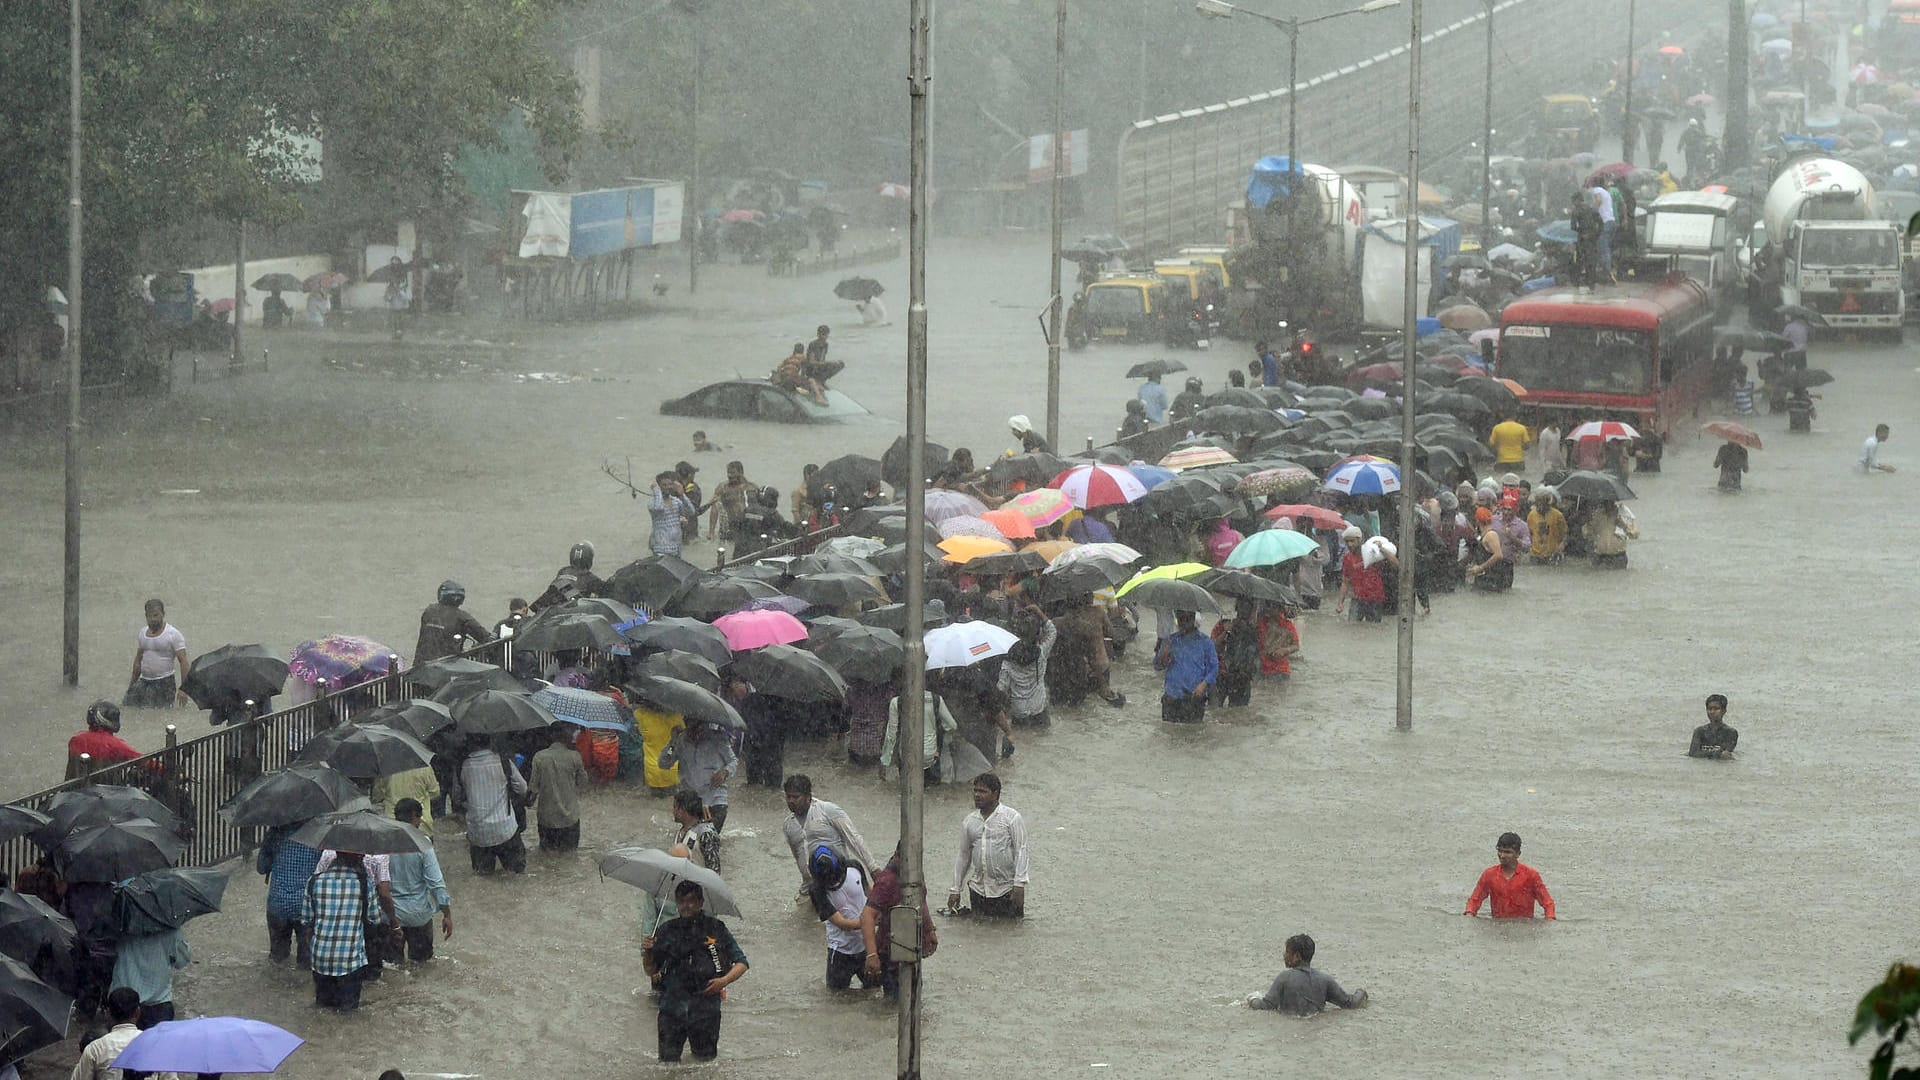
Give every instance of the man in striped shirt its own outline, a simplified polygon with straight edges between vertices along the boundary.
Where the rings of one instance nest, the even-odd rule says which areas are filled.
[[[517,874],[524,874],[526,869],[526,849],[520,837],[521,827],[516,817],[512,796],[526,797],[528,790],[527,782],[499,751],[483,744],[468,754],[461,766],[460,781],[465,794],[467,834],[472,867],[477,874],[488,875],[494,872],[496,860],[500,866]]]

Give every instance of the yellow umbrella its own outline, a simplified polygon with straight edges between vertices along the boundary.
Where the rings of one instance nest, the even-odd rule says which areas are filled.
[[[1192,562],[1185,562],[1154,567],[1139,573],[1122,585],[1116,592],[1115,596],[1124,596],[1135,587],[1147,581],[1157,579],[1182,579],[1204,573],[1213,568],[1203,564]]]
[[[1026,550],[1037,552],[1050,563],[1060,555],[1066,551],[1079,546],[1076,542],[1068,540],[1048,540],[1034,543],[1027,546]]]
[[[1013,546],[1004,541],[969,535],[960,535],[940,541],[937,547],[945,553],[943,561],[953,564],[963,564],[983,555],[1013,551]]]

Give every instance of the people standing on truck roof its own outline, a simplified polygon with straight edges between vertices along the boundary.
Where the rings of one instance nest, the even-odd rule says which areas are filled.
[[[1603,223],[1590,193],[1577,194],[1571,197],[1569,208],[1569,221],[1575,237],[1572,277],[1575,285],[1591,288],[1601,276],[1601,249],[1603,233]]]
[[[1597,253],[1598,257],[1596,278],[1600,281],[1613,282],[1612,246],[1617,230],[1616,208],[1611,192],[1602,184],[1596,184],[1586,192],[1592,207],[1600,219]]]

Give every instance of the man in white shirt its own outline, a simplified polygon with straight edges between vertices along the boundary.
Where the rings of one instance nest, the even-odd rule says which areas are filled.
[[[111,1068],[111,1064],[140,1033],[138,1022],[140,1007],[139,992],[123,986],[110,992],[104,999],[112,1029],[85,1046],[71,1074],[71,1080],[121,1080],[122,1070]]]
[[[166,621],[164,602],[158,599],[149,599],[144,606],[146,626],[137,633],[136,650],[130,683],[121,703],[123,707],[168,708],[186,704],[186,696],[179,688],[186,679],[191,667],[184,635]]]
[[[808,861],[815,847],[825,844],[845,861],[859,864],[863,868],[871,870],[876,864],[862,837],[844,810],[834,803],[813,798],[810,778],[803,773],[785,777],[783,788],[786,803],[791,815],[784,823],[784,832],[800,875],[800,895],[803,899],[810,892],[812,877]]]
[[[823,924],[828,950],[825,981],[831,990],[849,990],[853,976],[858,975],[862,989],[880,984],[880,977],[868,975],[865,969],[865,949],[860,919],[866,905],[866,876],[861,867],[848,864],[829,847],[823,844],[815,848],[809,858],[815,909]]]
[[[1884,423],[1876,426],[1874,435],[1865,440],[1858,464],[1865,473],[1879,472],[1892,473],[1896,471],[1893,466],[1876,462],[1879,447],[1890,437],[1890,427]]]
[[[1024,899],[1028,878],[1028,848],[1026,828],[1021,814],[1000,802],[1001,779],[990,771],[973,780],[974,811],[964,820],[961,830],[961,847],[955,868],[954,883],[948,899],[948,909],[958,909],[962,889],[966,889],[974,915],[1015,918],[1024,916]]]
[[[1602,276],[1611,280],[1613,272],[1611,253],[1612,241],[1617,229],[1617,216],[1612,195],[1604,185],[1596,184],[1588,191],[1594,207],[1601,219],[1602,224],[1598,250]]]

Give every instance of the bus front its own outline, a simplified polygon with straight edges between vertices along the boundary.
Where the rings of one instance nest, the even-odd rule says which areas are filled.
[[[1565,410],[1576,420],[1592,419],[1600,414],[1633,413],[1649,417],[1657,410],[1656,337],[1653,328],[1528,319],[1524,313],[1510,313],[1503,323],[1498,354],[1498,375],[1518,383],[1527,390],[1522,402],[1527,408]]]

